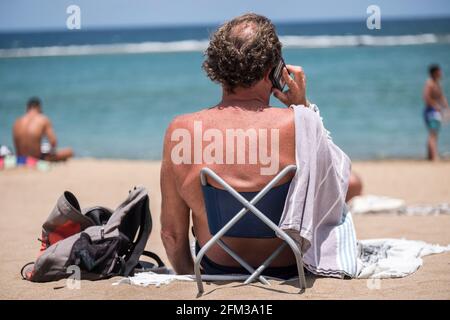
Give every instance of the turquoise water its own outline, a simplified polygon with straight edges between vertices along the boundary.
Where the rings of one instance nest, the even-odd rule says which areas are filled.
[[[12,145],[11,130],[14,119],[24,112],[26,99],[34,94],[42,98],[44,111],[52,120],[61,146],[72,146],[79,157],[127,158],[134,159],[161,159],[163,133],[167,125],[174,116],[214,105],[220,100],[221,88],[207,79],[201,69],[202,55],[201,51],[133,54],[8,58],[0,58],[0,144]],[[422,88],[427,75],[427,65],[432,62],[439,62],[444,71],[443,89],[450,96],[450,80],[445,80],[445,72],[450,73],[450,44],[446,43],[396,46],[357,46],[314,48],[288,48],[283,51],[287,63],[303,65],[308,78],[308,97],[319,106],[327,127],[331,132],[336,143],[354,159],[367,159],[393,157],[425,157],[426,132],[422,117]],[[446,125],[442,130],[439,143],[441,153],[450,153],[450,128]],[[274,98],[271,104],[281,106]]]

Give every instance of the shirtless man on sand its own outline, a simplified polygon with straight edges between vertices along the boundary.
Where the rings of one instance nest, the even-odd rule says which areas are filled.
[[[200,248],[211,238],[208,224],[199,177],[201,168],[207,165],[239,192],[251,192],[258,191],[271,180],[278,171],[290,164],[295,164],[295,133],[293,109],[272,107],[269,102],[272,93],[286,106],[308,104],[305,96],[306,80],[302,68],[298,66],[287,65],[283,72],[283,77],[290,89],[285,93],[273,88],[269,73],[281,59],[281,46],[273,25],[267,18],[253,14],[247,14],[236,18],[222,26],[214,35],[206,52],[206,57],[203,67],[210,79],[222,85],[222,99],[214,106],[195,113],[179,116],[173,120],[166,131],[161,172],[161,190],[162,198],[161,221],[161,237],[171,264],[178,274],[193,274],[193,264],[189,243],[191,210],[194,233]],[[224,242],[252,266],[258,265],[282,243],[278,238],[263,239],[223,237]],[[230,151],[227,142],[210,156],[216,161],[208,161],[207,144],[195,139],[196,131],[200,126],[204,134],[203,139],[209,141],[218,137],[226,137],[230,131],[253,132],[266,133],[253,135],[257,140],[251,148],[250,137],[246,143],[233,145]],[[203,262],[208,259],[208,265],[218,270],[230,270],[240,265],[217,245],[209,250],[202,260],[202,267],[208,272]],[[287,276],[296,272],[295,259],[290,249],[286,249],[274,260],[269,268],[277,268],[277,274]],[[188,137],[194,136],[194,141],[180,154],[177,141],[181,136]],[[261,145],[269,146],[262,162],[261,152],[255,152],[255,145],[261,150]],[[245,153],[243,157],[231,164],[228,160],[239,159],[239,152]],[[292,176],[284,179],[280,184],[287,182]],[[214,136],[206,138],[207,132]],[[208,182],[217,187],[213,180]],[[289,76],[288,71],[293,74],[293,79]],[[180,158],[189,160],[182,162]],[[253,158],[253,162],[245,160]],[[191,156],[194,160],[189,163]],[[233,156],[227,157],[231,152]]]
[[[442,119],[442,114],[444,109],[448,110],[449,106],[446,98],[440,85],[440,81],[442,77],[442,71],[438,65],[431,65],[429,68],[429,75],[430,75],[425,84],[423,94],[423,98],[425,103],[424,118],[429,134],[427,142],[428,159],[434,161],[439,159],[438,146],[438,135],[440,130]]]
[[[38,98],[31,98],[27,104],[27,110],[25,114],[16,120],[13,127],[13,137],[17,156],[28,156],[43,160],[52,161],[63,161],[73,156],[73,152],[71,148],[56,150],[57,140],[50,120],[46,116],[42,114],[41,103]],[[52,150],[44,153],[41,150],[41,143],[45,136],[48,140]]]

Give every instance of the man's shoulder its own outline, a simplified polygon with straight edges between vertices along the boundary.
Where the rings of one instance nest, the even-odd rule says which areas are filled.
[[[171,130],[179,128],[184,128],[188,129],[192,127],[194,121],[200,121],[206,118],[208,109],[204,109],[199,111],[175,116],[169,124],[168,129],[169,130]]]
[[[286,114],[293,113],[293,109],[289,107],[283,107],[273,106],[269,106],[266,110],[267,110],[271,112],[282,114]]]
[[[23,116],[19,116],[21,117],[16,118],[14,122],[14,126],[13,124],[14,127],[21,125],[20,124],[23,120]]]
[[[43,114],[39,114],[35,117],[38,117],[36,118],[43,122],[50,122],[49,116],[48,118],[47,116]]]
[[[173,118],[168,125],[166,131],[166,137],[171,136],[174,131],[182,129],[191,130],[193,126],[193,121],[201,119],[200,115],[202,111],[198,111],[198,112],[191,113],[178,115]]]
[[[282,125],[289,125],[293,123],[294,121],[294,111],[292,108],[286,107],[276,107],[270,106],[264,110],[267,114],[266,117],[272,121],[276,121],[277,124]]]
[[[217,117],[217,110],[213,108],[206,108],[196,112],[179,115],[173,118],[169,125],[167,130],[170,132],[176,129],[183,129],[192,130],[196,121],[205,121],[209,123],[215,118]],[[266,117],[274,120],[288,123],[293,121],[294,117],[294,113],[291,108],[269,107],[264,109],[264,113],[268,116]]]
[[[37,126],[38,126],[44,130],[50,126],[51,126],[51,121],[47,116],[42,114],[37,114],[39,115],[34,116],[32,120],[33,123]]]
[[[45,115],[41,113],[37,114],[30,115],[26,114],[17,120],[24,119],[29,119],[30,122],[34,123],[47,124],[51,123],[50,118]]]
[[[430,78],[429,77],[425,83],[425,86],[428,87],[434,88],[439,87],[439,84],[437,82]]]

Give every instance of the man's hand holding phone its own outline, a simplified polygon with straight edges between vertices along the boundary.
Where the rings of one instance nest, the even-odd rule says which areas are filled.
[[[303,70],[300,66],[286,65],[286,68],[283,68],[282,75],[283,79],[289,88],[285,93],[274,87],[272,91],[274,96],[287,106],[296,105],[303,105],[307,106],[306,91],[306,78]],[[290,73],[294,74],[294,78],[291,78]]]

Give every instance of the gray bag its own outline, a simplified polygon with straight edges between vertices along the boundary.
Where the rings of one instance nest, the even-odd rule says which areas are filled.
[[[71,265],[79,267],[81,272],[81,279],[97,280],[119,275],[124,276],[132,275],[135,269],[144,266],[146,270],[151,269],[155,265],[138,261],[143,254],[155,260],[160,268],[165,265],[156,254],[144,251],[152,226],[149,204],[149,199],[146,189],[142,187],[135,187],[124,202],[113,212],[109,209],[102,207],[95,207],[81,210],[76,197],[71,193],[67,191],[59,198],[55,207],[43,225],[41,253],[36,262],[25,265],[21,272],[23,278],[34,282],[54,281],[69,277],[68,269]]]

